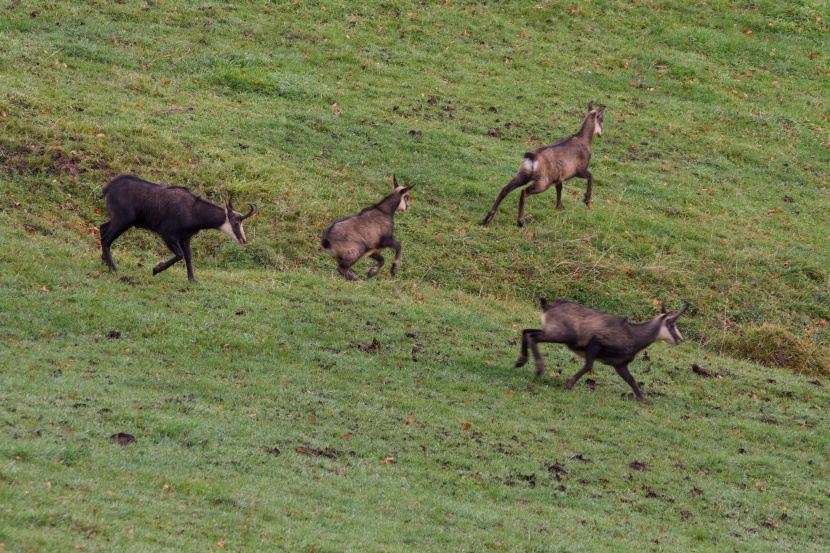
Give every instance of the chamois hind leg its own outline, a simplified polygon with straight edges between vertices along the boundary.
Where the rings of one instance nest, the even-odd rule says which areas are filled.
[[[515,363],[514,367],[517,368],[521,367],[525,365],[528,359],[528,342],[527,335],[530,333],[537,333],[541,331],[537,329],[524,329],[522,332],[522,340],[521,345],[520,356]]]
[[[358,280],[356,276],[351,272],[350,267],[352,266],[353,262],[346,260],[339,260],[337,268],[338,272],[348,280],[353,281]]]
[[[500,204],[507,195],[515,189],[528,183],[532,179],[532,174],[524,169],[524,162],[520,169],[507,185],[500,191],[492,207],[483,220],[482,225],[486,225],[493,219]]]
[[[371,258],[377,261],[377,264],[368,270],[367,274],[367,278],[370,278],[376,276],[385,263],[385,259],[383,257],[380,253],[377,252],[370,255]]]
[[[169,239],[165,238],[164,241],[168,248],[174,253],[174,257],[155,266],[152,271],[154,276],[159,273],[167,269],[179,261],[184,257],[184,252],[178,240],[173,238]]]
[[[524,210],[527,196],[538,194],[544,192],[550,186],[550,182],[547,182],[541,178],[537,177],[534,181],[532,185],[522,190],[519,202],[517,223],[520,228],[525,226]],[[557,194],[559,194],[559,187],[561,187],[561,182],[557,188]]]
[[[587,180],[586,191],[583,201],[588,208],[591,209],[592,187],[592,174],[588,169],[576,174],[577,177],[582,178]]]
[[[589,345],[585,352],[585,363],[582,369],[567,380],[565,386],[565,390],[571,390],[577,381],[585,374],[591,370],[596,357],[597,351],[596,346]]]
[[[111,244],[130,227],[112,227],[112,221],[109,221],[102,224],[99,228],[102,250],[102,261],[108,266],[111,271],[116,271],[116,267],[112,259],[111,252]]]
[[[534,357],[537,377],[544,373],[544,362],[537,345],[538,342],[560,342],[561,340],[556,336],[549,333],[544,330],[534,330],[530,329],[523,333],[523,352],[526,359],[526,351],[525,347],[529,347]]]
[[[630,385],[635,394],[637,401],[649,405],[653,405],[652,401],[644,397],[635,380],[629,371],[627,365],[623,365],[615,367],[616,372]]]

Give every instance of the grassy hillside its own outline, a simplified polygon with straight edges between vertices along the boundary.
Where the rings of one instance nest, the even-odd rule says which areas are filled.
[[[0,502],[0,550],[437,550],[767,550],[826,548],[826,375],[830,372],[827,150],[828,18],[821,2],[686,2],[472,3],[146,2],[20,2],[3,6],[0,18],[0,198],[0,338],[0,370],[7,383],[0,395]],[[631,367],[655,407],[636,405],[625,383],[605,367],[566,394],[561,385],[580,366],[565,349],[543,345],[551,374],[533,381],[530,368],[513,370],[520,329],[538,325],[538,295],[571,299],[634,319],[652,318],[662,299],[671,309],[688,299],[691,312],[679,322],[687,342],[674,350],[658,344]],[[193,242],[197,285],[187,284],[183,265],[151,278],[150,268],[169,255],[156,235],[130,230],[112,249],[119,273],[111,276],[101,264],[97,228],[105,219],[100,187],[119,172],[195,189],[208,198],[258,203],[261,213],[245,223],[250,244],[240,247],[218,233],[204,233]],[[318,244],[323,227],[383,197],[393,174],[415,188],[413,208],[395,219],[404,255],[398,277],[347,284]],[[593,141],[594,208],[583,206],[584,180],[566,182],[563,211],[554,210],[554,191],[528,198],[528,228],[515,227],[518,192],[508,197],[487,228],[479,223],[527,151],[577,131],[590,100],[606,104],[605,135]],[[135,443],[111,443],[119,431],[136,437]]]

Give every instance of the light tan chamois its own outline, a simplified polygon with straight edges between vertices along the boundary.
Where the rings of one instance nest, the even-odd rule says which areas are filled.
[[[559,140],[553,144],[526,153],[518,171],[509,183],[501,190],[491,209],[482,222],[484,226],[493,219],[500,204],[507,195],[515,189],[532,181],[532,185],[522,190],[519,202],[517,223],[521,227],[525,227],[524,209],[527,196],[541,193],[547,190],[551,185],[555,185],[557,197],[556,209],[562,209],[561,195],[563,183],[574,177],[587,179],[587,189],[583,200],[587,207],[591,208],[592,182],[592,175],[588,168],[591,155],[591,143],[593,136],[602,136],[605,105],[600,105],[598,109],[593,110],[593,101],[588,104],[587,114],[579,131],[575,134]]]
[[[322,246],[338,263],[337,271],[348,280],[358,280],[351,271],[351,266],[368,255],[378,262],[367,272],[367,279],[376,276],[386,262],[379,252],[385,248],[394,248],[397,252],[390,272],[394,277],[399,267],[401,252],[401,243],[394,239],[394,215],[396,211],[406,211],[409,207],[409,192],[414,185],[407,187],[399,186],[393,174],[393,191],[377,203],[364,209],[358,214],[331,223],[324,231],[321,242]]]
[[[662,340],[671,345],[682,343],[682,337],[676,326],[676,320],[688,309],[688,302],[678,311],[666,312],[664,305],[659,315],[650,321],[639,323],[630,322],[621,317],[608,314],[561,299],[549,304],[543,296],[540,300],[543,313],[541,317],[543,329],[523,329],[520,358],[515,362],[515,368],[525,365],[528,359],[528,346],[534,355],[537,377],[544,372],[544,364],[536,343],[543,342],[562,343],[573,352],[585,359],[584,367],[566,381],[565,389],[570,390],[579,379],[591,369],[595,360],[614,367],[617,373],[630,385],[638,401],[650,405],[652,401],[644,397],[628,369],[628,365],[639,352],[658,340]]]

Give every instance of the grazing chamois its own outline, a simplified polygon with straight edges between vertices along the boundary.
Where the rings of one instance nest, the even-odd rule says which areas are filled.
[[[133,226],[145,229],[160,235],[175,257],[154,267],[153,276],[163,271],[184,258],[189,281],[195,282],[191,259],[190,241],[201,229],[218,229],[242,244],[246,243],[242,222],[257,211],[255,204],[248,204],[251,210],[244,215],[234,210],[230,199],[224,208],[198,196],[187,188],[162,186],[130,175],[120,175],[108,183],[103,190],[107,210],[111,219],[100,226],[100,233],[103,261],[112,272],[116,270],[110,251],[111,244],[122,234]]]
[[[379,252],[385,248],[394,248],[397,252],[390,272],[394,277],[399,267],[401,252],[401,243],[394,239],[394,215],[396,211],[406,211],[409,207],[409,192],[414,185],[407,187],[399,186],[393,174],[393,191],[377,203],[364,209],[360,213],[331,223],[324,231],[321,242],[322,246],[338,263],[337,271],[348,280],[357,280],[350,268],[358,261],[368,256],[376,260],[377,264],[367,271],[367,279],[376,276],[386,262]]]
[[[522,335],[521,354],[514,366],[521,367],[528,361],[528,347],[533,351],[537,376],[544,372],[544,363],[537,347],[538,342],[563,343],[570,350],[585,359],[584,367],[566,381],[565,389],[569,391],[579,379],[591,369],[595,360],[614,367],[617,373],[630,385],[638,401],[650,405],[651,401],[644,397],[628,369],[628,365],[639,352],[660,339],[674,346],[682,342],[682,337],[676,327],[676,320],[687,310],[688,302],[678,311],[666,312],[664,305],[659,315],[650,321],[639,323],[630,322],[621,317],[608,314],[561,299],[549,304],[543,296],[540,300],[543,313],[541,317],[543,329],[524,329]]]
[[[559,140],[553,144],[526,153],[517,173],[498,195],[491,209],[482,222],[484,226],[493,219],[502,200],[515,189],[526,184],[532,180],[532,185],[522,190],[518,210],[518,226],[525,227],[524,209],[527,196],[541,193],[547,190],[551,185],[555,185],[557,198],[556,209],[562,209],[561,195],[563,183],[574,177],[587,179],[587,189],[583,200],[587,207],[591,208],[592,182],[592,175],[588,168],[591,155],[591,142],[594,135],[602,136],[605,105],[600,105],[598,109],[593,110],[593,101],[588,104],[588,112],[579,131],[575,134]]]

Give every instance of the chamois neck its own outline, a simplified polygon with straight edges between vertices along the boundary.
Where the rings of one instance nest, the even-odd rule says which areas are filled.
[[[384,213],[390,214],[394,214],[397,209],[400,202],[400,192],[393,192],[387,196],[380,201],[375,207]]]
[[[656,340],[662,323],[661,319],[658,317],[653,320],[639,323],[629,323],[636,338],[636,343],[638,350],[645,348]]]
[[[596,117],[595,112],[587,116],[584,121],[580,129],[576,135],[574,135],[575,137],[586,141],[590,143],[593,137],[594,133],[594,128],[596,124]]]
[[[203,224],[205,228],[213,228],[217,229],[223,226],[227,220],[227,213],[224,208],[203,198],[198,198],[195,209],[199,216],[198,218]]]

